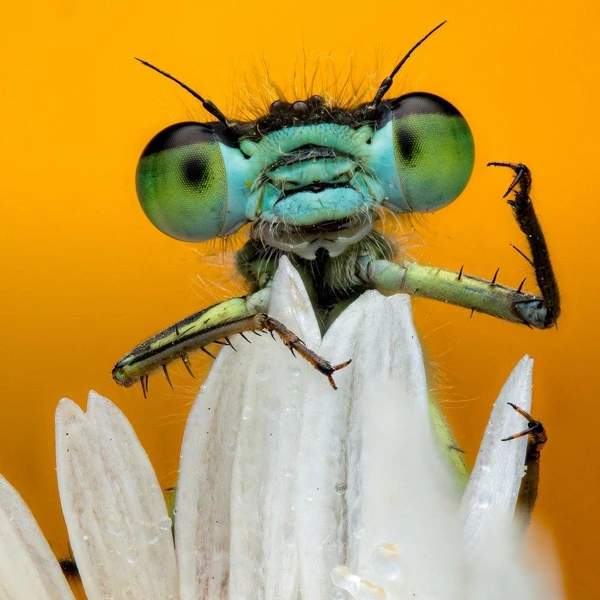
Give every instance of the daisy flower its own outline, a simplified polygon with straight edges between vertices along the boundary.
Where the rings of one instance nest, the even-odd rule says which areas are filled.
[[[222,350],[192,408],[184,435],[172,536],[172,521],[150,462],[125,416],[109,401],[91,392],[86,413],[69,400],[61,400],[56,415],[57,469],[60,495],[72,549],[89,600],[370,600],[473,600],[562,598],[559,587],[522,548],[522,533],[512,522],[524,468],[526,438],[505,442],[500,440],[525,428],[522,417],[505,404],[510,401],[528,412],[531,401],[532,359],[523,358],[509,377],[493,409],[476,464],[465,489],[447,457],[449,451],[432,424],[423,356],[412,321],[409,298],[399,295],[386,298],[373,291],[363,295],[341,314],[323,338],[302,280],[286,259],[282,259],[274,283],[270,314],[295,332],[311,348],[335,364],[353,358],[350,366],[336,373],[337,391],[331,389],[322,375],[264,335]],[[27,507],[6,481],[0,478],[0,600],[51,600],[73,598],[56,560]]]

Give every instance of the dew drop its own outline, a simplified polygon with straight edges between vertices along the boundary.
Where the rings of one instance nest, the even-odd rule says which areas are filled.
[[[289,466],[285,466],[283,469],[283,474],[285,477],[289,477],[291,473],[291,469]]]
[[[291,396],[296,396],[296,398],[299,394],[299,388],[297,384],[297,382],[292,380],[293,381],[288,382],[288,385],[286,386],[288,394]]]
[[[131,588],[132,587],[128,585],[123,589],[123,593],[128,596],[131,596],[133,593],[133,589]]]
[[[107,530],[110,535],[117,536],[121,536],[124,531],[121,519],[115,515],[110,515],[107,520]]]
[[[89,536],[87,534],[82,536],[83,541],[87,541],[86,542],[89,540]]]
[[[491,500],[490,496],[486,495],[482,495],[478,500],[476,504],[478,508],[486,510],[489,509],[489,508],[491,504]]]
[[[345,494],[347,490],[347,483],[345,482],[341,482],[335,485],[335,490],[336,494],[341,496]]]
[[[332,600],[344,600],[345,596],[345,595],[343,591],[338,589],[334,589],[331,594],[331,596]]]
[[[242,419],[244,420],[248,420],[251,418],[252,414],[252,410],[251,406],[247,405],[245,405],[242,411]]]
[[[399,551],[394,545],[387,543],[382,543],[373,552],[370,563],[375,572],[385,579],[390,581],[394,580],[398,580],[402,581],[404,578],[401,563],[401,557]]]
[[[159,539],[160,533],[159,529],[157,524],[153,522],[145,522],[142,526],[143,533],[145,541],[149,545],[153,545],[157,543]]]
[[[295,411],[296,407],[296,403],[288,400],[284,404],[284,409],[286,412],[290,412]]]
[[[355,596],[359,590],[360,586],[360,579],[357,575],[353,575],[348,578],[346,585],[346,590],[351,594]]]
[[[136,546],[132,544],[130,545],[129,545],[125,553],[125,557],[127,561],[131,564],[135,564],[137,561],[139,557],[139,552]]]
[[[289,375],[295,378],[299,377],[301,373],[301,370],[299,366],[295,365],[289,365],[287,369]]]
[[[388,188],[390,189],[394,189],[395,185],[394,187],[394,183],[390,182],[388,184]]]
[[[352,516],[350,522],[350,526],[349,528],[352,533],[353,537],[357,539],[361,539],[364,534],[364,528],[362,524],[361,515],[359,511],[356,511]]]
[[[171,530],[172,524],[172,519],[168,516],[162,516],[158,521],[158,525],[160,530],[163,531],[167,531]]]

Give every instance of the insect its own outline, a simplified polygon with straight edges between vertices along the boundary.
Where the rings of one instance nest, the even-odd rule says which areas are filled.
[[[280,257],[286,255],[298,269],[312,295],[317,313],[325,330],[341,310],[369,288],[385,294],[405,293],[440,300],[510,321],[541,329],[553,326],[560,313],[560,297],[544,237],[530,198],[531,176],[525,165],[505,162],[488,163],[512,169],[516,174],[504,197],[514,191],[514,199],[508,200],[518,225],[528,240],[532,264],[541,295],[510,288],[491,281],[438,267],[424,266],[407,260],[377,228],[382,212],[423,213],[440,209],[458,197],[468,183],[474,164],[474,141],[466,120],[451,103],[435,95],[419,92],[384,100],[398,71],[417,47],[445,23],[441,23],[415,44],[380,85],[373,99],[348,110],[325,102],[319,95],[290,103],[277,99],[267,114],[251,122],[231,121],[212,103],[169,74],[144,61],[140,62],[179,84],[197,98],[216,121],[204,123],[186,122],[169,126],[153,138],[142,153],[136,174],[137,192],[143,210],[154,225],[169,236],[186,241],[201,241],[227,236],[250,222],[249,240],[236,255],[238,269],[247,281],[251,292],[245,297],[229,299],[181,320],[133,349],[112,369],[115,382],[128,387],[139,381],[146,396],[149,374],[161,368],[170,383],[167,365],[179,357],[191,374],[187,353],[199,349],[212,356],[208,344],[231,344],[231,335],[263,330],[278,334],[292,351],[296,351],[335,384],[332,375],[348,362],[333,366],[310,350],[286,327],[268,316],[271,281]]]

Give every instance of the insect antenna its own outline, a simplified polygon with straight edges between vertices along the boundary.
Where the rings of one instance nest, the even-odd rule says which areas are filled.
[[[213,102],[207,99],[205,99],[191,88],[173,76],[144,60],[135,57],[139,62],[178,84],[202,103],[203,107],[219,121],[225,125],[228,129],[232,129],[234,126]]]
[[[391,74],[382,81],[373,101],[369,106],[370,110],[377,108],[384,96],[392,85],[395,76],[414,51],[436,31],[444,25],[447,21],[443,21],[415,44],[405,55],[392,71]]]

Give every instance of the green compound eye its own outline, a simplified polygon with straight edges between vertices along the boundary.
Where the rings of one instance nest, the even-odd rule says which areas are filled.
[[[197,123],[189,122],[172,125],[155,136],[144,150],[138,164],[136,176],[137,194],[142,207],[148,218],[159,230],[172,237],[186,241],[203,241],[228,233],[231,228],[231,216],[228,210],[228,183],[221,146],[216,135],[210,127]]]
[[[387,198],[385,204],[394,210],[405,212],[427,212],[434,211],[452,202],[464,189],[471,175],[474,163],[474,147],[473,138],[467,122],[454,106],[445,100],[432,94],[416,93],[403,96],[391,103],[391,112],[384,117],[387,121],[375,135],[386,134],[387,142],[385,152],[388,157],[381,162],[386,167],[376,169],[386,189]],[[395,160],[391,161],[388,135],[390,135]],[[395,169],[387,168],[393,162]]]

